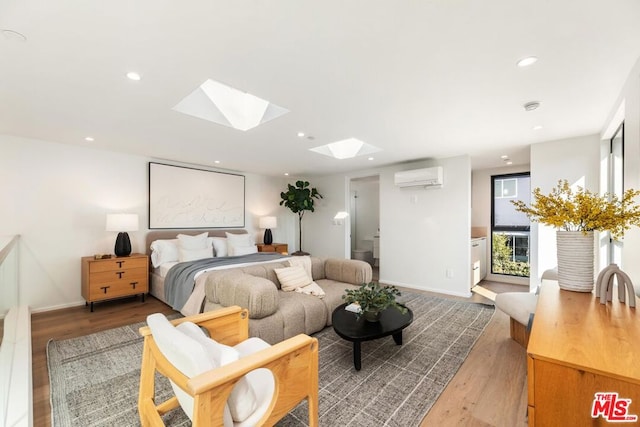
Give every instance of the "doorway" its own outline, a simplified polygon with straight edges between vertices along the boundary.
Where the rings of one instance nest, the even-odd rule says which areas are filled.
[[[350,239],[351,259],[359,259],[368,262],[372,265],[374,272],[374,279],[377,280],[380,262],[380,256],[379,252],[380,242],[380,230],[379,175],[360,177],[351,179],[350,184],[349,210],[350,216]]]

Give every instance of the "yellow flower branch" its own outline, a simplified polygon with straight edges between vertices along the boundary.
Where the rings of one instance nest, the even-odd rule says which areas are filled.
[[[633,199],[640,194],[640,191],[630,189],[625,191],[621,199],[614,194],[606,193],[602,197],[580,187],[574,193],[566,180],[560,180],[555,188],[547,195],[542,194],[540,188],[535,188],[533,192],[533,202],[530,207],[521,201],[512,201],[517,211],[525,213],[531,221],[538,222],[568,231],[581,231],[585,234],[589,231],[610,231],[612,239],[617,240],[624,236],[624,232],[632,226],[640,226],[640,208]]]

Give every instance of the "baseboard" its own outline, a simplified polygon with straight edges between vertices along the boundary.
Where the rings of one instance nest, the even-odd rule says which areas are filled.
[[[379,281],[380,283],[389,285],[400,286],[406,288],[424,291],[442,294],[460,297],[468,298],[472,296],[472,292],[461,292],[449,291],[438,288],[423,287],[405,283],[386,280],[380,277]]]
[[[86,304],[87,303],[83,300],[81,301],[68,303],[56,305],[54,306],[49,306],[32,309],[31,310],[32,313],[37,313],[57,310],[67,308],[81,306]]]

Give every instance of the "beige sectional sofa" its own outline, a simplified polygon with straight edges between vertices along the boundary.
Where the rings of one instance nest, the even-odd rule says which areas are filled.
[[[283,291],[274,269],[290,266],[287,261],[221,270],[209,275],[205,284],[206,294],[204,311],[209,311],[228,306],[238,305],[249,310],[249,334],[273,344],[301,333],[310,334],[317,332],[331,324],[331,314],[336,307],[343,303],[342,296],[346,288],[355,288],[364,283],[370,282],[372,278],[372,270],[370,265],[364,261],[337,259],[323,259],[311,257],[312,279],[326,292],[323,298],[292,291],[288,292]]]

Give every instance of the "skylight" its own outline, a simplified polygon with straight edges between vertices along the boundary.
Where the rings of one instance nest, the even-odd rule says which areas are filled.
[[[381,149],[354,138],[350,138],[310,149],[311,151],[338,159],[343,159],[352,158],[358,156],[365,155],[381,151]]]
[[[213,80],[208,79],[200,86],[175,106],[173,110],[189,115],[240,130],[245,131],[290,112],[288,110],[278,106],[258,97]]]

